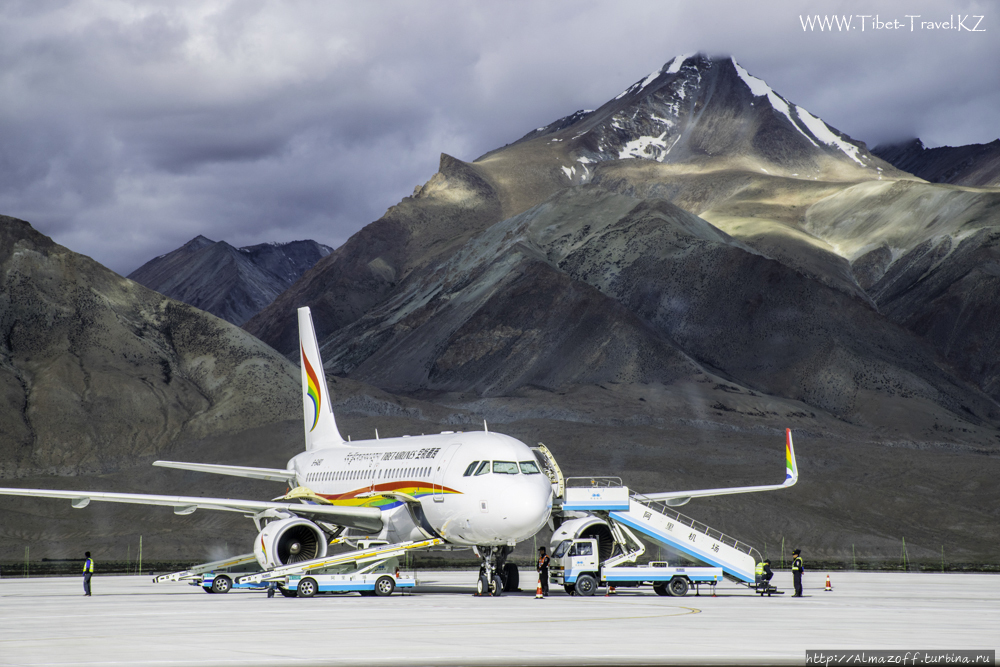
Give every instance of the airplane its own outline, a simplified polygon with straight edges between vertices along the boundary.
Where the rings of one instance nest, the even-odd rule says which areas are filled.
[[[0,488],[0,495],[69,499],[74,508],[82,509],[93,501],[169,506],[180,516],[202,509],[239,512],[252,518],[258,531],[253,552],[263,570],[327,556],[327,545],[336,537],[392,543],[437,539],[449,547],[471,547],[482,561],[476,589],[480,594],[497,595],[517,578],[516,567],[506,559],[517,543],[530,538],[553,519],[554,484],[541,468],[531,448],[515,438],[487,430],[468,432],[444,431],[438,434],[351,441],[343,438],[337,426],[310,309],[298,308],[305,451],[291,458],[284,469],[155,460],[155,466],[287,483],[292,490],[271,501],[66,490]],[[695,497],[780,489],[795,485],[798,475],[789,431],[786,449],[786,479],[782,484],[648,494],[644,497],[680,506]]]

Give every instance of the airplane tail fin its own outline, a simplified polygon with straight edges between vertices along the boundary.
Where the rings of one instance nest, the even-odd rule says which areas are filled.
[[[798,481],[798,473],[797,464],[795,456],[791,428],[786,428],[786,476],[784,486],[792,486]]]
[[[302,387],[305,433],[305,442],[307,451],[326,446],[342,444],[344,441],[337,427],[331,404],[329,391],[310,310],[307,306],[298,309]]]

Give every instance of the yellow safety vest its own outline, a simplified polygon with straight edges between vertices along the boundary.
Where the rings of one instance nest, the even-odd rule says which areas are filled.
[[[756,565],[756,569],[755,572],[756,576],[763,576],[764,574],[764,564],[765,563],[761,562]]]
[[[797,557],[793,560],[791,568],[793,572],[797,571],[801,571],[803,567],[803,563],[801,557]]]
[[[83,567],[83,573],[94,573],[94,564],[92,559],[87,559]]]

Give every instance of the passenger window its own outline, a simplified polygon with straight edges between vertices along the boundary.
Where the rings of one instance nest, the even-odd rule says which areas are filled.
[[[486,474],[490,472],[490,461],[483,461],[480,465],[478,469],[475,474],[480,475]]]
[[[474,473],[476,468],[480,462],[478,461],[472,461],[466,469],[463,476],[470,476]]]
[[[528,461],[523,461],[519,463],[522,474],[540,474],[540,470],[534,462]]]
[[[519,471],[518,464],[514,462],[502,461],[493,461],[493,472],[499,474],[518,474]]]
[[[579,543],[575,543],[570,550],[569,556],[588,556],[593,555],[592,544],[588,542],[583,542]]]

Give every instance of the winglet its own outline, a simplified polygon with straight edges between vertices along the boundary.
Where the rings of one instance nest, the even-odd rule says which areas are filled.
[[[798,472],[792,436],[791,429],[787,427],[786,432],[786,477],[783,486],[793,486],[798,480]]]
[[[342,444],[344,440],[339,432],[331,406],[330,396],[310,309],[306,307],[298,308],[298,315],[305,438],[307,451],[321,447]]]

